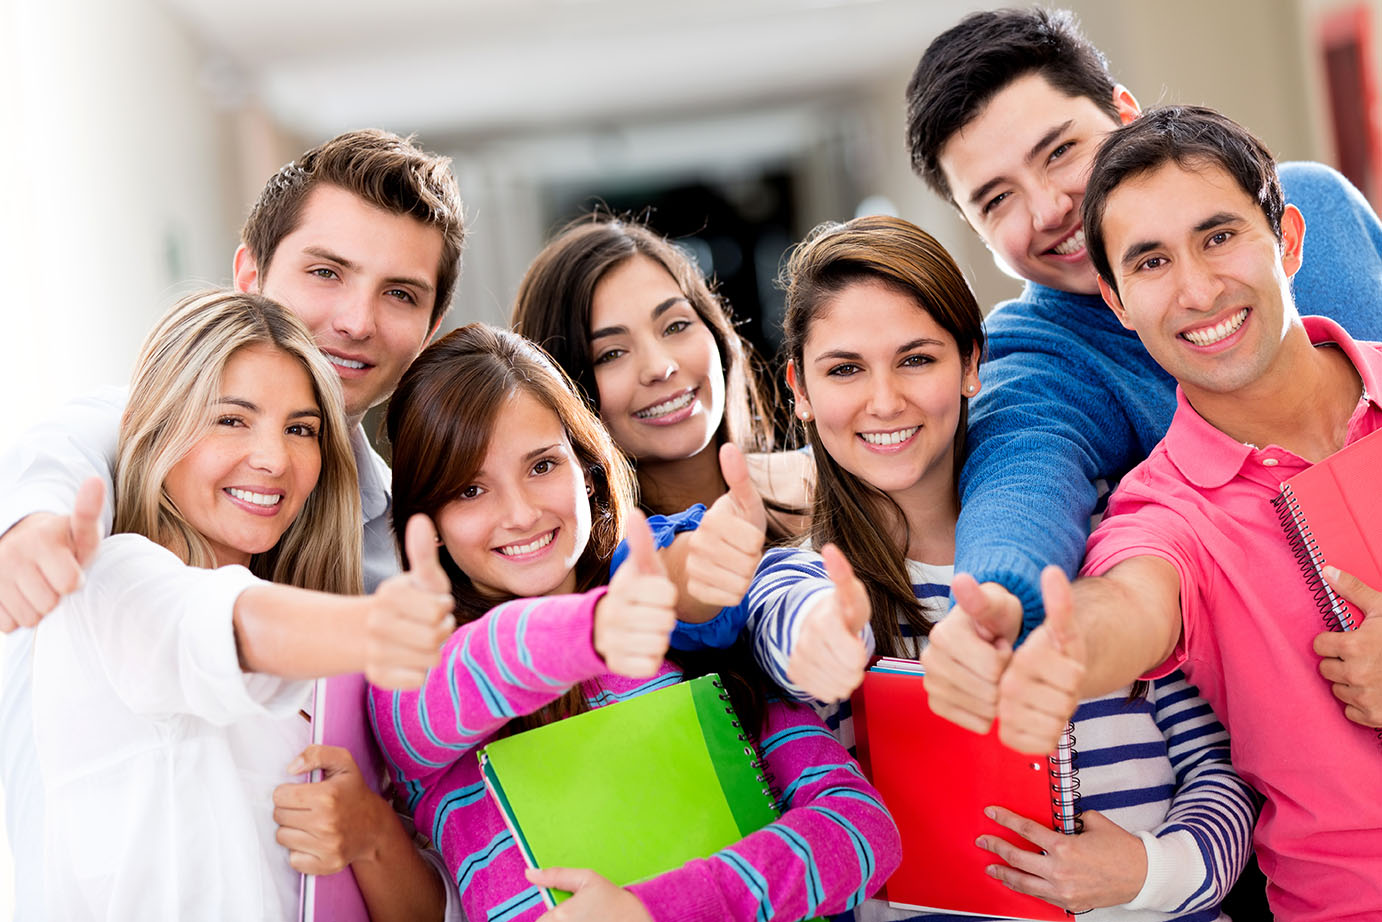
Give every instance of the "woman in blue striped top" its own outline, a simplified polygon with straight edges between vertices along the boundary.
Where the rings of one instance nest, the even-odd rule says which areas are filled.
[[[983,336],[981,313],[962,275],[943,248],[926,233],[899,218],[869,217],[820,227],[797,248],[788,267],[785,347],[790,360],[787,377],[818,468],[809,544],[826,552],[780,548],[767,552],[743,603],[704,625],[681,625],[676,645],[723,644],[747,622],[760,663],[793,697],[839,702],[859,683],[869,654],[918,657],[932,623],[944,615],[953,569],[958,470],[963,458],[968,399],[978,392]],[[1045,852],[1022,852],[992,836],[978,842],[996,853],[989,872],[1013,888],[1100,920],[1220,919],[1219,905],[1248,858],[1256,797],[1229,765],[1227,736],[1197,691],[1177,673],[1146,688],[1084,702],[1075,715],[1085,832],[1066,838],[1008,813],[996,817]],[[821,707],[844,745],[854,745],[847,701]],[[944,918],[915,915],[871,900],[855,912],[858,919]]]

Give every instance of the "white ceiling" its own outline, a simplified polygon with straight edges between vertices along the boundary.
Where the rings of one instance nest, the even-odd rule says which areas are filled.
[[[929,39],[969,10],[989,5],[971,0],[448,0],[161,0],[209,48],[207,78],[230,94],[255,93],[277,119],[308,136],[322,136],[366,124],[453,138],[584,127],[634,119],[663,119],[797,101],[897,72],[913,64]]]

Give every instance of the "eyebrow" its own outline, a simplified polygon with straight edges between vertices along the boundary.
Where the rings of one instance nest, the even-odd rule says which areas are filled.
[[[546,454],[560,448],[562,443],[558,442],[535,449],[525,454],[524,457],[525,461],[531,460],[541,455]]]
[[[1241,223],[1243,219],[1240,215],[1230,212],[1218,212],[1198,222],[1192,229],[1192,233],[1200,233],[1229,224]],[[1163,245],[1160,241],[1140,241],[1130,245],[1124,252],[1120,260],[1120,265],[1127,267],[1147,252],[1158,248]]]
[[[1069,119],[1047,131],[1029,150],[1023,157],[1023,162],[1028,165],[1035,160],[1044,150],[1057,140],[1059,136],[1068,132],[1074,124],[1074,119]],[[990,180],[979,187],[972,193],[969,199],[970,204],[977,206],[985,199],[994,188],[1008,180],[1003,176],[999,176]]]
[[[357,271],[361,268],[358,263],[328,249],[317,246],[304,247],[303,252],[309,255],[335,263],[348,270]],[[403,285],[411,286],[421,291],[428,292],[434,291],[435,287],[428,279],[411,276],[391,276],[384,279],[386,284]]]
[[[223,396],[217,400],[217,405],[230,405],[239,407],[256,414],[261,413],[262,409],[256,404],[246,399],[232,396]],[[307,417],[321,419],[323,414],[316,408],[303,408],[289,413],[287,418],[294,419]]]
[[[661,302],[654,307],[651,313],[652,319],[657,319],[679,303],[690,303],[684,295],[676,295]],[[591,331],[588,338],[592,341],[604,337],[625,334],[629,332],[627,327],[622,325],[614,325]]]
[[[895,356],[923,347],[940,347],[944,345],[940,340],[923,337],[908,342],[900,346],[895,351]],[[815,362],[826,360],[858,360],[863,357],[860,353],[843,350],[829,350],[816,357]]]

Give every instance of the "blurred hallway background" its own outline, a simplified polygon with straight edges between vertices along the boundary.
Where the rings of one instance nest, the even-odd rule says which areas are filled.
[[[956,255],[985,307],[1017,291],[973,235],[910,171],[902,141],[903,89],[925,44],[964,13],[991,5],[965,0],[396,0],[388,5],[366,0],[0,0],[0,263],[5,361],[0,362],[0,446],[68,398],[104,383],[123,383],[146,328],[181,292],[228,281],[240,223],[266,177],[298,152],[344,129],[375,126],[417,136],[423,147],[451,154],[467,208],[470,239],[448,327],[478,319],[502,324],[523,270],[555,227],[596,202],[637,212],[651,205],[651,225],[684,240],[716,277],[754,338],[771,350],[778,298],[772,282],[784,249],[821,221],[890,210],[932,231]],[[1077,0],[1068,4],[1142,105],[1181,102],[1214,105],[1255,130],[1282,159],[1316,159],[1344,166],[1377,202],[1369,172],[1379,154],[1374,88],[1382,1],[1292,0]],[[0,855],[0,919],[9,917],[8,854]]]

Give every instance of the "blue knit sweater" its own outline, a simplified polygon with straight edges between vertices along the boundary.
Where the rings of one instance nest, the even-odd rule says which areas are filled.
[[[1045,565],[1057,564],[1073,576],[1082,559],[1100,480],[1113,482],[1146,457],[1168,428],[1176,405],[1174,380],[1154,362],[1134,333],[1124,329],[1098,296],[1075,295],[1028,282],[1021,297],[999,305],[987,320],[988,352],[980,370],[984,388],[970,406],[969,453],[961,475],[962,510],[958,521],[955,570],[1007,586],[1024,605],[1024,634],[1043,619],[1038,574]],[[1286,200],[1301,209],[1307,225],[1302,266],[1292,280],[1296,303],[1301,314],[1321,314],[1337,321],[1357,339],[1382,341],[1382,224],[1362,195],[1337,172],[1316,163],[1287,163],[1279,167]]]

